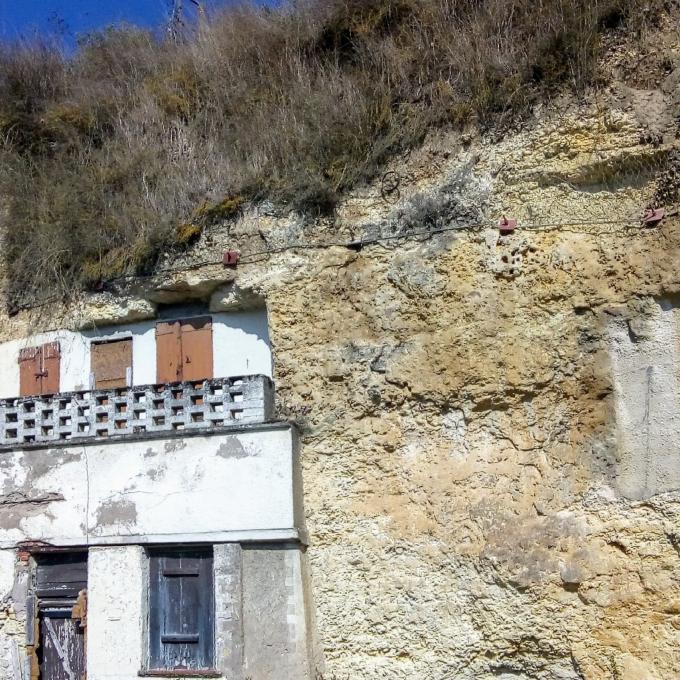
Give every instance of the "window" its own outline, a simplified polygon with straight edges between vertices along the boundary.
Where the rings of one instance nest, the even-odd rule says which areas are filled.
[[[213,376],[212,321],[210,317],[200,317],[186,320],[178,320],[167,322],[159,322],[156,327],[157,369],[157,383],[170,383],[180,381],[202,380]]]
[[[214,619],[213,558],[211,549],[183,549],[150,553],[149,636],[149,671],[170,670],[212,670],[214,662]]]
[[[50,342],[37,347],[25,348],[20,350],[18,360],[20,372],[20,396],[33,396],[58,393],[60,388],[60,346],[58,342]]]
[[[132,339],[127,339],[91,343],[91,371],[93,375],[93,388],[98,389],[125,387],[131,385],[132,349]]]

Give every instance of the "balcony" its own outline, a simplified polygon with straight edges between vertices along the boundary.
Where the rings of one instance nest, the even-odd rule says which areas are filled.
[[[15,547],[27,541],[63,546],[172,543],[300,540],[302,508],[296,429],[291,423],[273,420],[273,384],[267,376],[256,376],[55,394],[57,395],[0,400],[0,487],[0,549]]]
[[[122,438],[147,434],[154,435],[184,431],[217,431],[249,424],[269,422],[273,416],[273,385],[268,377],[261,375],[233,378],[221,378],[202,381],[62,393],[54,395],[0,400],[0,448],[15,448],[34,445]]]

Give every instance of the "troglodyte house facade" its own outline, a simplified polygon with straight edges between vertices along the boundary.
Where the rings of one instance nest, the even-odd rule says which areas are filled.
[[[0,634],[3,678],[61,680],[91,678],[178,677],[309,677],[309,664],[302,505],[295,426],[273,418],[274,389],[266,315],[261,311],[210,314],[204,309],[167,307],[159,319],[85,332],[54,331],[6,343],[0,347],[0,447],[2,499],[0,506],[0,565],[3,580],[13,573],[12,600],[23,630],[14,635]]]

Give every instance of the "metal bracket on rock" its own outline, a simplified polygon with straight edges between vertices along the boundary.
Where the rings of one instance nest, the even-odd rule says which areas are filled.
[[[517,219],[504,217],[499,221],[498,226],[501,235],[508,235],[512,233],[516,230],[517,226]]]
[[[648,209],[646,210],[642,220],[644,225],[650,227],[657,226],[662,220],[665,216],[666,212],[664,208],[658,208],[656,209]]]

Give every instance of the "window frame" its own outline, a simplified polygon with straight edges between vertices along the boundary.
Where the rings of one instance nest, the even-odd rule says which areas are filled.
[[[135,349],[134,337],[130,332],[118,335],[104,336],[90,338],[88,354],[89,356],[89,386],[91,390],[95,390],[118,389],[128,387],[133,387],[134,372],[133,372]],[[130,345],[130,365],[126,367],[125,381],[127,385],[122,385],[115,387],[96,387],[97,378],[93,364],[94,346],[111,344],[119,342],[128,342]]]
[[[212,545],[186,545],[151,547],[146,550],[147,560],[146,579],[147,583],[146,632],[144,646],[144,669],[140,671],[139,676],[174,677],[221,677],[222,673],[216,669],[217,649],[215,578],[215,557]],[[162,642],[164,618],[163,597],[167,600],[166,605],[172,603],[169,579],[176,578],[199,578],[198,588],[205,588],[198,591],[195,605],[199,611],[195,614],[198,637],[196,655],[197,663],[196,667],[172,666],[161,663],[165,645],[182,643]],[[163,561],[167,559],[176,560],[180,558],[200,559],[204,566],[198,568],[199,573],[182,576],[179,572],[168,575],[159,573],[164,569],[174,572],[179,571],[176,565],[168,565]],[[163,578],[166,578],[166,589],[163,594]],[[166,632],[166,636],[178,634],[174,631]],[[201,641],[200,636],[205,636],[205,642]],[[190,636],[195,631],[187,631]],[[202,666],[197,664],[203,660]]]
[[[174,318],[159,318],[155,324],[156,368],[156,384],[170,384],[182,382],[201,382],[215,377],[214,353],[214,333],[215,323],[212,313]],[[206,338],[204,352],[196,354],[201,344],[199,337]],[[198,358],[198,370],[191,364]]]
[[[19,397],[38,397],[57,394],[61,391],[61,344],[58,339],[20,348],[17,358],[19,369]]]

